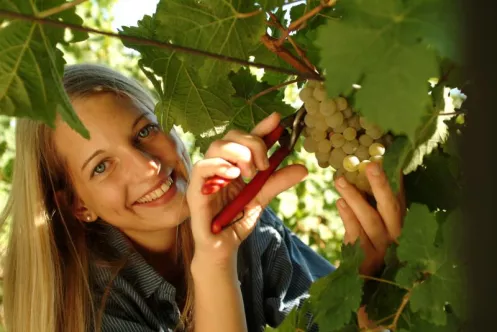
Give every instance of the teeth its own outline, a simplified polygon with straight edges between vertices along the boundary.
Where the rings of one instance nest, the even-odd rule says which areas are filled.
[[[168,178],[159,188],[148,194],[136,201],[139,203],[145,203],[153,201],[163,196],[170,188],[173,182],[172,178],[168,176]]]

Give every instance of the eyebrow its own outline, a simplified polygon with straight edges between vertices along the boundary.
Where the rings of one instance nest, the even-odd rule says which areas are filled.
[[[84,169],[93,158],[104,152],[104,151],[100,149],[96,151],[82,164],[81,170],[85,170]],[[146,113],[142,113],[133,123],[132,125],[132,129],[139,123],[141,119],[145,118],[147,114]]]

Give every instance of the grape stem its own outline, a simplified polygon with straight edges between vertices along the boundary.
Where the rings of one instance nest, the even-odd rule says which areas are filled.
[[[252,97],[248,100],[247,99],[247,104],[251,104],[257,99],[262,96],[267,94],[271,92],[279,89],[288,85],[302,81],[306,80],[302,78],[296,78],[298,79],[291,80],[271,87],[258,93]]]
[[[259,14],[263,12],[261,9],[259,9],[252,12],[246,13],[236,13],[236,18],[241,18],[239,19],[247,18],[258,15]]]
[[[70,2],[66,2],[59,6],[54,7],[38,13],[36,16],[40,18],[43,18],[51,16],[67,10],[72,8],[88,0],[74,0]]]
[[[296,44],[292,37],[288,35],[287,39],[293,47],[298,55],[299,55],[304,63],[310,68],[314,70],[315,70],[315,67],[310,61],[307,57],[303,49]],[[274,14],[269,12],[270,20],[270,25],[275,25],[278,29],[282,31],[282,33],[287,33],[287,29],[285,28]],[[279,47],[282,47],[282,43],[279,40],[274,43]]]
[[[290,24],[290,25],[282,35],[279,39],[278,44],[282,45],[284,41],[289,35],[292,31],[300,29],[308,19],[309,19],[320,12],[322,10],[327,7],[330,7],[336,4],[336,0],[321,0],[319,5],[314,8],[306,13],[301,17],[295,21]]]
[[[392,285],[405,290],[409,290],[409,288],[407,288],[401,285],[391,281],[385,279],[373,277],[365,275],[360,274],[359,276],[364,279],[368,280],[372,280],[375,281]]]
[[[384,330],[388,330],[395,331],[397,327],[398,321],[399,320],[402,313],[409,302],[412,290],[411,288],[404,296],[401,303],[399,307],[395,313],[378,321],[379,322],[387,320],[393,317],[393,319],[392,323],[386,326],[380,325],[381,326],[376,326],[373,328],[367,328],[363,331],[366,332],[383,332]]]
[[[38,23],[61,28],[67,28],[71,30],[96,34],[128,41],[142,45],[153,46],[164,49],[169,49],[184,53],[213,58],[222,61],[236,63],[244,66],[260,68],[270,71],[277,72],[289,75],[293,75],[303,79],[311,79],[319,81],[324,81],[324,79],[315,73],[299,72],[287,69],[246,60],[219,54],[209,52],[198,49],[178,45],[144,38],[125,35],[94,29],[70,23],[43,18],[4,10],[0,10],[0,17],[5,17],[10,19],[14,19]]]

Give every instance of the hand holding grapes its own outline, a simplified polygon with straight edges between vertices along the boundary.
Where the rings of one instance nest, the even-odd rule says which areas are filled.
[[[336,188],[342,197],[337,202],[338,210],[345,227],[345,243],[354,243],[358,238],[365,253],[365,258],[359,272],[366,275],[374,275],[381,269],[388,246],[397,239],[401,232],[402,222],[405,211],[405,199],[402,185],[398,195],[394,195],[380,164],[372,162],[366,166],[366,174],[370,184],[372,192],[377,203],[376,209],[368,202],[360,191],[343,177],[339,177],[335,183]]]

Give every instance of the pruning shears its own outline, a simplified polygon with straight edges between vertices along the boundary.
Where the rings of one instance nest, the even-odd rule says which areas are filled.
[[[259,192],[268,179],[275,171],[281,163],[290,153],[293,149],[305,125],[304,118],[307,112],[303,105],[298,111],[282,119],[276,128],[270,133],[262,138],[269,150],[277,141],[281,146],[269,157],[269,168],[263,171],[259,171],[256,175],[240,192],[214,219],[211,225],[211,231],[215,234],[219,233],[225,228],[241,219],[234,220],[237,215],[243,212],[245,207]],[[201,192],[206,195],[212,194],[229,184],[232,180],[216,176],[206,180]]]

